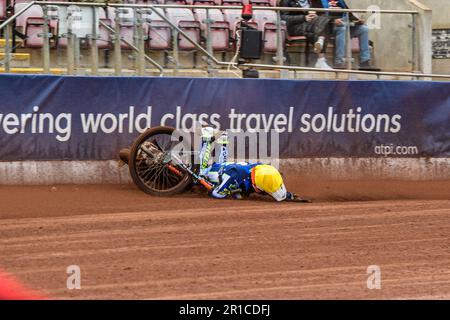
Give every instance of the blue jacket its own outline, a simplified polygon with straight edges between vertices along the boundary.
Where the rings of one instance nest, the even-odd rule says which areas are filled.
[[[208,180],[214,184],[215,188],[211,195],[217,198],[223,198],[232,194],[234,190],[240,189],[245,194],[249,194],[255,191],[252,184],[251,177],[251,172],[254,167],[260,164],[260,163],[249,164],[244,162],[236,163],[227,162],[221,164],[215,163],[211,166],[206,176],[207,176]]]
[[[329,8],[329,0],[321,0],[323,8]],[[344,1],[342,0],[337,0],[339,4],[339,5],[341,8],[345,8],[347,7]]]
[[[348,5],[346,4],[345,0],[337,0],[338,2],[339,7],[342,9],[349,9]],[[322,6],[324,8],[329,8],[329,0],[321,0]],[[359,20],[356,16],[351,13],[350,14],[350,20]],[[344,13],[340,16],[345,17],[345,13]]]

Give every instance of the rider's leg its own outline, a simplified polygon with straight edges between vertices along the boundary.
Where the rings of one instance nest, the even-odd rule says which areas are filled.
[[[228,135],[226,131],[224,131],[221,136],[217,139],[217,143],[220,147],[220,151],[218,163],[220,164],[224,163],[228,161]]]
[[[238,172],[234,170],[225,170],[227,171],[221,174],[220,180],[220,184],[211,192],[211,196],[218,198],[224,198],[228,196],[232,196],[235,197],[235,195],[240,194],[238,178],[239,178]]]
[[[222,176],[222,180],[221,184],[214,188],[215,189],[211,192],[211,196],[215,198],[224,198],[228,196],[229,194],[229,192],[228,187],[231,181],[232,177],[226,174],[223,174]]]
[[[204,127],[206,128],[202,128],[202,143],[200,152],[199,156],[200,170],[200,175],[206,175],[209,167],[209,161],[211,156],[213,145],[213,128],[211,127]]]

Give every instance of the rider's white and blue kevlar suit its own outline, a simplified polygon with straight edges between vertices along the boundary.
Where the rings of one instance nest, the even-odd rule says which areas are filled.
[[[250,164],[243,162],[238,163],[228,162],[223,163],[214,163],[205,174],[209,181],[213,183],[215,187],[211,193],[212,196],[216,198],[224,198],[230,195],[240,196],[242,193],[247,195],[255,191],[254,190],[251,179],[251,169],[261,163]]]
[[[260,163],[251,164],[244,162],[234,163],[236,162],[227,162],[228,155],[227,144],[227,137],[222,136],[226,142],[222,144],[220,142],[220,153],[217,161],[210,166],[207,165],[211,154],[213,141],[208,137],[202,137],[202,147],[200,153],[200,166],[201,164],[200,174],[208,179],[215,186],[210,195],[216,198],[224,198],[231,195],[235,197],[238,197],[243,194],[247,195],[252,192],[254,192],[251,179],[251,169]]]
[[[203,176],[214,185],[214,189],[209,194],[215,198],[224,198],[231,196],[234,198],[242,198],[242,196],[247,196],[251,193],[258,192],[264,194],[266,193],[254,186],[252,180],[252,172],[254,167],[263,164],[259,162],[255,163],[239,162],[227,162],[228,154],[228,136],[224,134],[215,142],[211,133],[212,129],[208,128],[210,132],[206,131],[206,135],[202,136],[202,147],[199,154],[200,160],[200,175]],[[218,161],[209,166],[209,162],[212,150],[213,143],[217,143],[220,145],[220,151]],[[293,193],[287,192],[287,197],[293,198]]]

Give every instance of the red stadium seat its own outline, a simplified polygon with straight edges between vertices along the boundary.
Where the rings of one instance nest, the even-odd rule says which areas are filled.
[[[6,0],[0,0],[0,21],[5,19],[6,17]]]
[[[122,39],[126,40],[131,43],[133,43],[133,25],[134,13],[132,9],[128,8],[119,8],[124,11],[119,13],[118,12],[120,31],[120,35]],[[108,6],[108,17],[110,20],[112,28],[115,28],[116,22],[116,9]],[[121,42],[121,49],[129,49],[129,46],[123,42]]]
[[[241,10],[239,9],[223,9],[224,19],[224,20],[228,22],[230,27],[231,33],[231,37],[235,39],[235,33],[239,26],[242,19],[241,16]],[[241,6],[247,2],[243,0],[222,0],[222,5],[225,6],[229,5],[232,6]],[[251,27],[257,28],[257,22],[253,19],[248,22],[248,25],[253,26]]]
[[[222,13],[219,9],[209,9],[209,18],[213,21],[210,25],[211,31],[211,37],[212,47],[214,51],[225,51],[229,48],[230,38],[230,32],[229,23],[225,21]],[[206,31],[207,27],[206,23],[207,13],[206,9],[194,9],[194,15],[196,20],[200,22],[201,28],[205,38],[206,38]],[[213,5],[215,4],[214,0],[195,0],[194,4],[201,5]]]
[[[263,47],[263,51],[267,53],[273,53],[277,51],[277,28],[275,24],[271,23],[267,23],[264,25],[263,40],[264,42]],[[282,47],[284,47],[284,45],[286,38],[286,25],[282,26],[281,39]]]
[[[196,21],[192,11],[188,9],[182,8],[167,8],[166,10],[167,16],[170,21],[176,25],[183,31],[192,39],[197,43],[201,42],[200,41],[200,22]],[[188,41],[185,37],[179,35],[178,45],[180,50],[192,50],[196,47]],[[185,1],[178,1],[176,3],[185,4]]]
[[[157,20],[149,22],[148,45],[149,50],[167,50],[171,48],[171,29],[168,23],[164,21],[155,21]]]
[[[257,22],[258,29],[263,32],[263,51],[267,53],[271,53],[276,52],[277,48],[277,29],[276,25],[277,21],[277,15],[275,11],[267,10],[253,10],[253,20]],[[266,7],[270,7],[270,0],[251,0],[252,4],[259,7],[262,6]],[[282,38],[281,41],[284,45],[287,31],[285,22],[281,21]]]
[[[250,0],[250,3],[254,6],[267,6],[267,7],[271,6],[271,0]]]
[[[165,0],[136,0],[132,1],[129,1],[129,3],[144,4],[165,4]]]
[[[41,35],[43,34],[43,27],[44,21],[42,8],[38,5],[33,5],[19,16],[17,17],[16,22],[16,27],[18,31],[26,35],[25,46],[36,48],[42,47],[43,43],[43,39]],[[49,31],[52,33],[56,32],[58,24],[58,20],[50,20],[49,27]],[[16,3],[14,6],[16,12],[25,6],[30,1],[16,1]]]
[[[111,35],[109,30],[101,24],[99,24],[99,26],[97,38],[97,47],[100,49],[104,49],[111,48]],[[111,19],[107,18],[105,10],[103,8],[99,8],[98,14],[99,20],[108,26],[112,27],[112,23]]]
[[[41,48],[43,45],[43,40],[44,40],[42,36],[43,32],[44,19],[43,18],[35,17],[29,17],[26,19],[25,28],[25,33],[26,37],[25,44],[26,47],[35,48]]]
[[[352,40],[351,43],[352,53],[358,53],[360,52],[359,39],[356,37],[355,37],[350,40]]]
[[[160,16],[153,12],[149,16],[147,13],[146,17],[148,28],[148,39],[147,43],[148,49],[153,50],[167,50],[171,48],[172,44],[172,32],[170,26],[166,21],[162,20]],[[156,9],[159,13],[164,15],[163,9],[158,8]]]
[[[127,41],[132,44],[134,43],[134,11],[130,8],[120,8],[123,12],[119,12],[119,16],[120,34],[121,38]],[[115,28],[116,20],[116,12],[115,8],[108,7],[108,17],[111,21],[112,27]],[[120,46],[124,49],[129,49],[130,47],[123,41]],[[148,34],[148,24],[144,24],[144,34]]]
[[[97,43],[97,47],[100,49],[104,49],[111,48],[111,35],[109,30],[101,24],[99,26],[98,32]],[[111,19],[105,18],[101,18],[100,16],[99,20],[109,26],[112,27],[112,23]]]
[[[41,6],[37,5],[33,5],[28,9],[16,18],[16,27],[19,31],[24,33],[26,25],[26,21],[28,17],[42,18],[43,16],[43,12]],[[15,12],[19,11],[21,9],[26,6],[26,3],[16,3],[14,7]]]

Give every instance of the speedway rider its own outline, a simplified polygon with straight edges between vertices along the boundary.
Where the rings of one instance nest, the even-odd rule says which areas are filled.
[[[210,195],[215,198],[222,198],[231,197],[239,199],[252,193],[267,194],[273,197],[276,201],[291,200],[295,199],[296,195],[287,191],[280,173],[276,168],[270,165],[259,163],[252,163],[240,162],[236,163],[227,161],[228,149],[227,151],[228,137],[225,131],[215,140],[214,133],[214,129],[210,127],[205,127],[201,129],[202,137],[202,142],[200,154],[200,175],[204,177],[215,186]],[[209,161],[212,149],[213,142],[220,144],[220,153],[218,161],[209,166]]]

